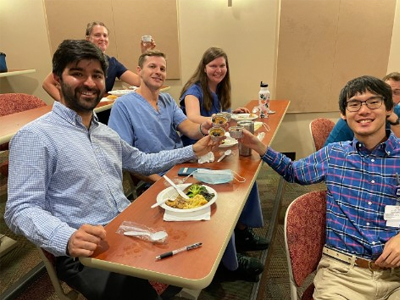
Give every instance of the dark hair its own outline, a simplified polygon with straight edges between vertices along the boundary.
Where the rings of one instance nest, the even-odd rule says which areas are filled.
[[[393,80],[394,81],[400,81],[400,73],[398,72],[394,72],[387,74],[384,78],[383,76],[383,81]]]
[[[62,73],[68,64],[75,62],[77,63],[85,59],[93,59],[99,61],[102,69],[105,75],[107,73],[108,63],[106,57],[100,49],[92,43],[88,41],[84,40],[64,40],[58,47],[56,51],[53,56],[52,62],[53,66],[53,73],[61,78]]]
[[[95,21],[93,22],[88,23],[86,28],[85,35],[88,37],[91,33],[93,29],[94,26],[99,25],[105,27],[107,30],[108,33],[109,31],[106,25],[102,22]]]
[[[385,104],[386,110],[391,110],[394,104],[393,104],[391,87],[381,79],[371,76],[362,76],[357,78],[350,80],[344,87],[341,91],[339,97],[339,107],[342,114],[345,115],[346,111],[347,100],[355,95],[359,93],[371,92],[373,94],[382,96]]]
[[[162,58],[166,59],[166,55],[162,52],[157,50],[148,50],[144,52],[139,56],[138,62],[138,66],[141,68],[143,68],[144,60],[145,62],[146,57],[150,57],[154,56],[159,57],[164,57]]]
[[[199,82],[203,93],[203,105],[206,111],[210,111],[212,104],[212,96],[209,90],[208,85],[208,79],[207,75],[204,71],[206,67],[206,65],[215,59],[221,57],[225,58],[227,70],[226,74],[224,78],[218,85],[217,91],[217,95],[221,105],[222,110],[228,110],[231,106],[231,94],[230,71],[229,64],[227,55],[222,48],[214,47],[209,47],[204,53],[201,60],[198,65],[197,69],[191,77],[184,86],[181,92],[180,98],[185,93],[192,84]]]

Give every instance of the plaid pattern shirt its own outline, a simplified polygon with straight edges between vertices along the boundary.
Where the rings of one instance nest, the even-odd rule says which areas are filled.
[[[352,141],[333,143],[308,157],[294,162],[282,154],[268,148],[262,159],[289,182],[293,182],[305,185],[325,181],[327,188],[327,219],[326,244],[340,251],[369,259],[375,259],[382,253],[384,245],[390,238],[400,233],[400,229],[386,226],[386,222],[383,218],[386,205],[400,205],[400,199],[396,199],[396,173],[400,175],[400,139],[388,131],[389,138],[371,152],[355,139]]]

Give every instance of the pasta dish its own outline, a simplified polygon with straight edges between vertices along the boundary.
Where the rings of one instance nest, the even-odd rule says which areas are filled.
[[[191,198],[186,200],[179,196],[175,199],[173,200],[166,200],[165,204],[171,207],[181,209],[190,209],[202,206],[208,203],[208,202],[204,197],[203,195],[199,194],[198,194]]]

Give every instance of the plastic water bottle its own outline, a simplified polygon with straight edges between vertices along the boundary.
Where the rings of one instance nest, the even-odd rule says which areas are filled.
[[[260,118],[268,118],[269,109],[270,93],[270,92],[268,88],[268,84],[261,81],[260,85],[259,98],[259,102]]]

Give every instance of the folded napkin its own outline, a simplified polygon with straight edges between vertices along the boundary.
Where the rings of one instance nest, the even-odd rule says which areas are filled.
[[[256,131],[262,126],[263,122],[256,121],[255,123],[254,121],[254,131]]]
[[[191,212],[174,212],[166,210],[165,209],[163,220],[166,221],[193,221],[210,220],[211,214],[211,208],[210,206],[203,209],[197,211]]]
[[[269,125],[263,122],[254,122],[254,131],[256,131],[261,127],[263,126],[264,127],[266,131],[270,131],[270,129]]]
[[[265,132],[262,132],[258,134],[257,137],[261,142],[263,140],[265,136]]]
[[[214,161],[214,154],[211,152],[210,152],[206,154],[200,157],[199,156],[198,163],[200,164],[212,162]]]

